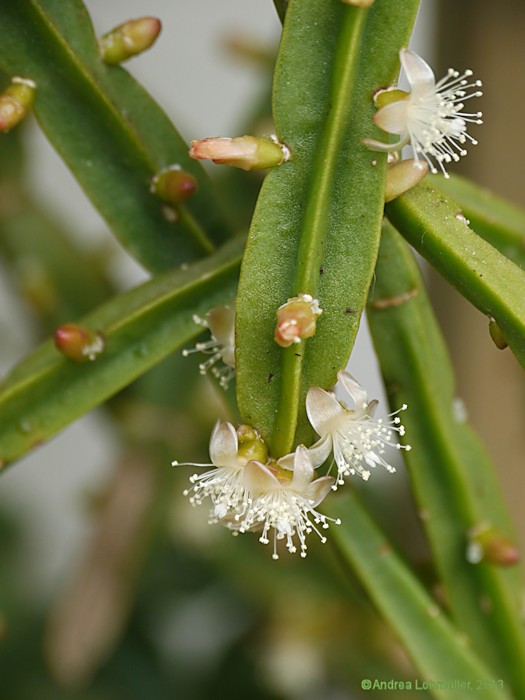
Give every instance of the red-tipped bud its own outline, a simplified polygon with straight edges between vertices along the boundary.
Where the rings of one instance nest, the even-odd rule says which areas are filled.
[[[413,159],[409,159],[400,161],[388,166],[385,189],[385,202],[389,202],[411,189],[422,181],[424,177],[428,174],[429,166],[425,161]]]
[[[99,39],[99,49],[103,62],[110,64],[118,64],[150,48],[158,37],[162,27],[160,20],[152,17],[143,17],[134,20],[130,20],[114,28]]]
[[[502,350],[508,347],[508,344],[499,325],[497,324],[495,320],[491,318],[489,321],[489,333],[494,343],[498,349]]]
[[[274,339],[277,344],[283,348],[291,346],[294,343],[298,343],[302,340],[313,336],[316,331],[316,327],[317,317],[322,314],[318,301],[308,294],[301,294],[296,297],[290,299],[277,309],[277,323],[275,329]]]
[[[103,352],[105,345],[104,338],[100,333],[91,331],[73,324],[65,324],[56,329],[54,336],[55,346],[62,354],[73,361],[81,363],[94,360]]]
[[[192,175],[182,170],[179,166],[175,165],[161,170],[153,179],[151,185],[151,192],[165,202],[173,205],[177,205],[182,203],[195,194],[197,190],[197,181]]]
[[[469,539],[467,547],[467,559],[470,563],[475,564],[481,561],[501,566],[510,566],[514,565],[519,561],[520,555],[517,546],[492,526],[485,524],[481,524],[471,529],[469,533]]]
[[[18,77],[12,79],[11,85],[0,95],[0,132],[5,133],[9,131],[27,116],[33,103],[36,87],[34,81]]]
[[[189,154],[193,159],[211,160],[217,164],[224,164],[240,168],[247,171],[262,169],[278,166],[289,159],[290,155],[289,149],[283,144],[278,143],[271,139],[246,135],[242,137],[230,138],[223,137],[209,138],[199,141],[193,141]]]

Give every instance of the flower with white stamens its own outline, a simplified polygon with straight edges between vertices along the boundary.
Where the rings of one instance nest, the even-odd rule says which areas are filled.
[[[397,143],[388,144],[372,139],[364,139],[363,143],[371,149],[390,152],[399,150],[406,145],[411,145],[416,161],[422,157],[429,165],[431,172],[436,173],[435,161],[444,175],[448,177],[445,165],[457,160],[466,154],[465,144],[478,142],[466,132],[468,123],[482,124],[481,112],[464,112],[464,104],[468,99],[481,96],[481,80],[471,81],[472,71],[468,70],[462,74],[450,68],[444,77],[436,83],[433,71],[423,59],[409,49],[401,49],[400,60],[411,89],[409,93],[397,89],[380,91],[376,97],[376,102],[380,107],[374,118],[376,125],[384,131],[399,136]]]
[[[313,531],[318,535],[323,543],[327,540],[321,531],[329,527],[329,522],[340,523],[320,513],[315,509],[330,491],[334,481],[332,477],[324,476],[313,481],[314,467],[310,453],[303,445],[296,448],[293,458],[293,471],[280,467],[279,462],[264,464],[258,461],[250,461],[244,469],[245,498],[234,518],[224,523],[230,529],[242,533],[252,530],[262,530],[260,540],[264,545],[273,540],[273,558],[278,560],[277,545],[278,540],[284,540],[289,553],[296,553],[298,542],[301,556],[305,558],[307,551],[306,536]]]
[[[184,495],[189,495],[191,504],[196,506],[201,504],[205,499],[209,497],[213,506],[210,516],[210,522],[216,522],[228,516],[232,511],[236,511],[243,502],[245,497],[244,474],[244,468],[249,461],[256,459],[266,461],[267,451],[265,444],[257,432],[248,426],[240,426],[237,431],[233,425],[227,422],[217,421],[210,439],[209,449],[211,464],[181,463],[174,461],[172,465],[205,467],[210,466],[214,468],[202,474],[195,474],[190,477],[191,487],[184,491]]]
[[[306,407],[308,418],[316,432],[320,435],[320,440],[310,449],[327,456],[331,448],[338,468],[337,480],[334,487],[344,483],[344,476],[357,474],[366,481],[370,475],[369,469],[379,464],[392,473],[396,469],[384,459],[385,447],[390,446],[400,449],[410,450],[410,446],[393,442],[393,432],[403,436],[405,432],[397,413],[406,409],[406,405],[389,416],[387,420],[373,418],[373,414],[378,402],[375,400],[369,401],[366,392],[351,375],[341,370],[338,374],[338,380],[353,401],[355,408],[349,408],[338,400],[334,394],[317,387],[310,388],[307,394]]]
[[[210,370],[225,390],[235,374],[235,314],[234,309],[228,306],[220,306],[212,309],[207,312],[204,319],[196,315],[192,318],[196,324],[209,329],[211,334],[210,340],[197,343],[194,348],[183,350],[183,357],[196,352],[202,352],[210,357],[199,365],[200,374],[205,374]]]

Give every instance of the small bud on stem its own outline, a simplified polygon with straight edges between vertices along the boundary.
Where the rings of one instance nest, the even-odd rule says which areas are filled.
[[[164,169],[155,175],[151,183],[151,191],[163,201],[173,205],[179,205],[194,195],[197,189],[197,182],[193,175],[182,170],[179,166],[175,165]]]
[[[493,318],[490,318],[489,323],[489,333],[494,343],[498,349],[503,350],[507,348],[508,344],[499,325],[497,323]]]
[[[429,166],[425,161],[413,159],[409,159],[400,161],[388,166],[385,188],[385,202],[389,202],[411,189],[422,181],[429,171]]]
[[[81,363],[88,361],[93,361],[103,352],[105,344],[103,336],[99,333],[71,324],[65,324],[56,329],[54,336],[55,345],[58,350],[68,358],[76,362]]]
[[[283,144],[278,143],[272,139],[247,135],[242,137],[230,138],[225,137],[207,138],[200,141],[193,141],[189,154],[193,159],[211,160],[215,163],[228,165],[240,168],[247,171],[262,169],[278,166],[289,159],[290,155],[289,149]]]
[[[284,304],[277,309],[277,323],[275,329],[274,339],[277,344],[283,348],[291,346],[294,343],[298,343],[302,340],[313,336],[316,331],[316,327],[317,317],[322,314],[318,301],[307,294],[301,294],[296,297],[291,298]]]
[[[266,464],[268,456],[268,450],[266,445],[260,434],[253,427],[246,425],[241,425],[237,428],[238,446],[238,456],[243,458],[248,461],[255,460]]]
[[[106,64],[118,64],[150,48],[158,37],[162,27],[160,20],[152,17],[144,17],[127,21],[102,36],[99,40],[99,47],[102,59]]]
[[[508,566],[515,565],[519,560],[519,552],[516,546],[511,541],[492,526],[483,522],[469,531],[469,540],[467,548],[467,559],[471,564],[476,564],[482,561],[501,566]]]
[[[7,133],[15,126],[27,116],[33,103],[36,87],[33,81],[19,77],[14,77],[10,85],[0,96],[0,132]]]

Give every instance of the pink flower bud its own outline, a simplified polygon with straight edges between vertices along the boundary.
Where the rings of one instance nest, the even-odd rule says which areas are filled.
[[[284,348],[300,342],[304,339],[311,337],[315,334],[317,318],[323,312],[319,307],[318,301],[307,294],[301,294],[296,297],[290,299],[277,310],[277,323],[275,329],[274,339],[277,344]]]
[[[161,170],[153,179],[151,185],[151,191],[162,200],[167,203],[174,205],[180,204],[194,195],[197,190],[197,181],[191,174],[186,172],[176,165]]]
[[[0,96],[0,132],[5,133],[9,131],[28,115],[33,102],[36,86],[34,82],[30,80],[18,77],[14,77],[10,85]]]
[[[58,350],[68,358],[76,362],[81,363],[94,360],[103,352],[105,344],[103,336],[99,333],[71,324],[65,324],[56,329],[54,336],[55,345]]]
[[[143,17],[134,20],[130,20],[116,27],[101,37],[99,41],[99,47],[102,59],[106,64],[118,64],[150,48],[158,37],[162,27],[160,20],[152,17]]]
[[[240,168],[247,171],[274,167],[281,164],[289,159],[290,154],[288,149],[284,144],[280,144],[270,138],[247,136],[232,138],[221,137],[204,139],[200,141],[193,141],[189,154],[193,159],[210,160],[217,164],[225,164]]]

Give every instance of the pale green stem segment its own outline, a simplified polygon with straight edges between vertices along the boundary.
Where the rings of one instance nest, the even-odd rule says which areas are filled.
[[[368,307],[369,323],[391,404],[395,408],[406,402],[408,409],[403,415],[407,441],[412,447],[406,458],[419,510],[454,619],[468,637],[471,646],[491,665],[496,675],[512,685],[518,697],[525,696],[525,643],[520,615],[522,586],[519,571],[484,563],[471,564],[465,560],[469,529],[482,523],[489,523],[513,540],[513,533],[494,472],[482,447],[457,409],[453,374],[446,349],[427,297],[418,267],[408,246],[389,224],[385,224],[376,273],[376,282]]]
[[[343,524],[333,528],[333,535],[344,559],[353,569],[384,618],[389,622],[424,678],[430,681],[455,679],[460,687],[444,688],[435,687],[429,691],[438,700],[464,700],[470,696],[487,700],[510,700],[511,696],[503,681],[498,681],[493,672],[466,643],[463,634],[454,627],[419,582],[393,550],[391,545],[354,494],[349,494],[330,510],[330,514],[341,518]],[[478,684],[480,680],[496,680],[494,685],[480,690]],[[418,690],[413,687],[406,695],[418,694]],[[424,681],[420,681],[420,693],[424,687]]]
[[[386,205],[386,212],[389,219],[410,244],[424,257],[464,296],[483,313],[494,319],[500,328],[509,346],[520,363],[525,366],[525,273],[517,266],[469,228],[456,204],[448,199],[431,185],[425,183]]]
[[[369,152],[360,142],[363,137],[377,133],[372,121],[374,110],[372,95],[379,86],[387,85],[396,77],[399,47],[407,42],[418,5],[417,0],[396,4],[378,0],[370,10],[351,7],[336,0],[293,0],[289,1],[274,81],[273,102],[277,136],[291,149],[291,160],[268,174],[259,197],[242,266],[237,305],[237,397],[243,420],[262,431],[275,457],[290,451],[297,442],[310,442],[314,437],[305,415],[305,394],[311,384],[328,388],[335,383],[337,371],[346,365],[356,334],[375,265],[382,217],[386,163],[384,155]],[[277,308],[298,293],[308,293],[317,298],[323,311],[314,338],[283,350],[273,342]]]
[[[0,3],[0,68],[10,75],[20,75],[33,80],[37,86],[34,112],[49,139],[125,248],[150,270],[159,272],[208,253],[230,236],[218,201],[200,164],[188,157],[188,147],[160,108],[122,67],[105,65],[99,55],[98,46],[86,9],[80,0],[21,0],[16,2]],[[166,207],[149,189],[152,177],[163,168],[176,163],[197,178],[199,185],[196,195],[179,208],[178,218],[166,214]]]
[[[45,343],[13,369],[0,385],[0,466],[5,466],[86,412],[104,401],[200,333],[203,329],[193,322],[193,314],[204,315],[211,307],[230,302],[234,296],[244,240],[237,238],[208,258],[185,269],[163,274],[140,286],[113,299],[77,322],[79,326],[101,334],[105,342],[105,349],[94,361],[78,364],[60,354],[51,341]]]
[[[525,265],[525,211],[519,207],[465,178],[455,175],[447,179],[437,176],[428,176],[429,180],[436,189],[440,190],[457,203],[463,214],[470,222],[471,228],[508,258],[524,269]]]

